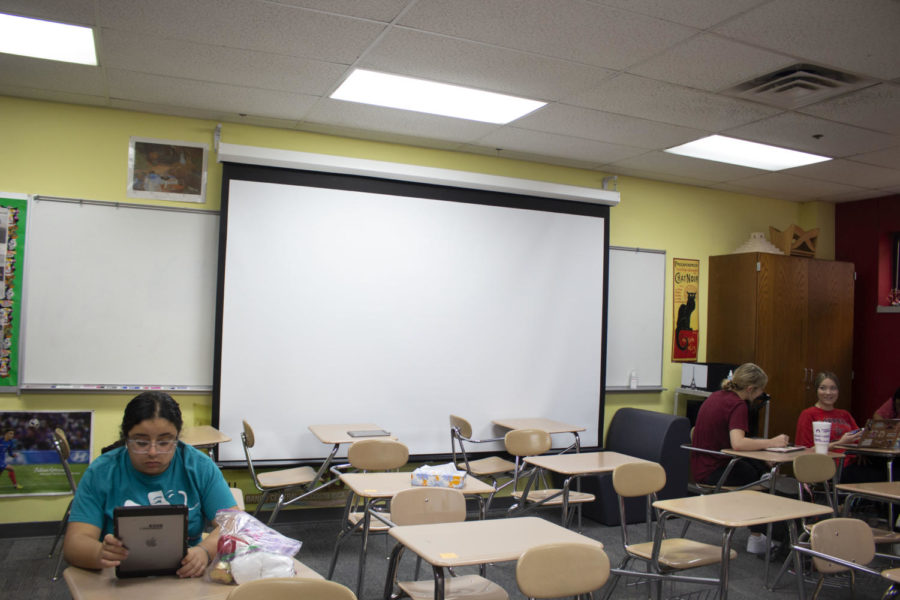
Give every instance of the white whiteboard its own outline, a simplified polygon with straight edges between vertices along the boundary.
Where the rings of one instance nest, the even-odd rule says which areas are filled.
[[[662,374],[666,253],[661,250],[650,250],[609,246],[609,278],[606,371],[606,389],[629,387],[629,374],[634,370],[637,375],[639,388],[662,386]]]
[[[21,388],[136,389],[151,386],[180,390],[211,389],[212,378],[218,232],[218,215],[209,212],[139,207],[133,205],[71,201],[38,197],[29,204],[24,290]]]

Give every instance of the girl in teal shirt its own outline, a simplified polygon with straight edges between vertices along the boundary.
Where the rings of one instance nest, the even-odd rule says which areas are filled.
[[[177,440],[183,424],[180,408],[171,396],[162,392],[145,392],[132,399],[125,410],[121,430],[120,446],[103,454],[91,463],[80,481],[74,498],[64,545],[65,559],[72,565],[93,569],[116,566],[128,557],[128,551],[113,534],[113,511],[117,506],[138,505],[183,504],[189,508],[188,525],[189,547],[177,575],[183,577],[199,577],[215,555],[219,532],[215,530],[203,540],[201,535],[206,524],[212,521],[219,509],[234,508],[234,498],[218,468],[206,454]]]

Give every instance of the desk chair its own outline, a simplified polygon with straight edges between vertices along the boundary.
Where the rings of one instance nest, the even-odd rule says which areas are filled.
[[[700,453],[727,459],[729,461],[725,469],[719,479],[713,484],[698,482],[694,479],[693,473],[691,473],[688,485],[688,491],[693,494],[700,495],[730,491],[736,491],[746,489],[753,489],[766,492],[768,488],[762,485],[763,480],[752,482],[742,486],[728,486],[724,485],[735,466],[743,458],[735,456],[716,450],[711,450],[697,447],[693,445],[694,428],[692,427],[690,432],[691,444],[684,445],[680,446],[690,452]]]
[[[244,583],[233,589],[227,597],[227,600],[357,600],[357,596],[348,588],[339,583],[331,581],[318,579],[295,578],[276,578],[260,579]]]
[[[832,517],[837,516],[833,503],[830,485],[836,475],[836,466],[833,459],[824,454],[805,454],[796,457],[792,462],[794,477],[797,481],[797,498],[802,501],[807,499],[806,494],[807,490],[812,494],[815,501],[818,486],[822,488],[823,495],[833,512]],[[809,537],[812,524],[805,519],[801,519],[802,530],[797,545],[809,546]],[[770,589],[774,589],[784,574],[792,564],[793,557],[789,554],[785,559]]]
[[[394,495],[391,501],[391,520],[396,526],[462,522],[466,517],[466,501],[464,495],[458,489],[444,488],[414,487],[401,491]],[[452,577],[445,581],[445,597],[449,599],[470,600],[508,600],[509,596],[503,588],[481,576],[472,574]],[[434,597],[435,580],[397,581],[398,587],[414,600],[428,600]],[[391,573],[387,581],[386,597],[391,594],[396,573]],[[398,545],[393,552],[402,553],[405,547]],[[421,560],[418,559],[416,567],[416,578]],[[399,564],[400,555],[398,556],[395,564]]]
[[[241,437],[242,443],[250,474],[255,487],[263,494],[257,506],[253,516],[257,516],[271,494],[278,494],[278,499],[267,522],[270,526],[274,522],[283,504],[287,493],[296,489],[303,489],[315,479],[316,472],[311,467],[307,466],[285,469],[261,473],[257,473],[252,461],[250,450],[255,444],[255,433],[247,421],[243,421],[243,430]],[[307,493],[313,493],[307,489]]]
[[[449,418],[453,462],[458,468],[466,471],[469,475],[484,480],[488,478],[495,491],[487,497],[484,508],[485,514],[489,508],[495,494],[512,482],[512,476],[515,469],[515,463],[498,456],[493,456],[472,460],[468,458],[464,443],[479,444],[494,442],[502,442],[505,438],[473,439],[472,435],[473,431],[470,423],[464,418],[451,414]],[[511,480],[500,486],[497,477],[502,475],[509,475]]]
[[[610,568],[609,560],[603,549],[596,545],[575,543],[549,544],[534,547],[526,551],[518,560],[516,566],[516,579],[520,591],[532,600],[539,598],[557,598],[565,596],[572,596],[593,598],[593,591],[597,590],[605,584],[609,576]]]
[[[894,572],[900,569],[892,569],[882,572],[871,569],[866,566],[875,557],[875,545],[871,530],[865,522],[857,519],[839,518],[831,518],[812,525],[808,546],[796,546],[795,551],[812,556],[813,567],[821,574],[812,598],[816,600],[821,589],[826,575],[845,572],[849,572],[851,579],[851,590],[855,582],[855,572],[859,571],[872,575],[883,577],[893,582],[883,598],[890,597],[889,593],[895,594],[893,581],[896,581]]]
[[[563,489],[536,486],[539,478],[543,482],[543,470],[536,467],[529,467],[524,458],[543,454],[549,451],[552,445],[551,435],[545,431],[537,429],[517,429],[507,433],[504,440],[507,452],[515,457],[515,466],[512,497],[517,501],[508,510],[509,515],[517,510],[526,511],[541,506],[562,506],[563,498]],[[569,491],[568,503],[577,505],[596,500],[594,495],[577,491]],[[523,491],[518,489],[518,481],[528,477]],[[569,520],[573,517],[576,511],[570,511]],[[567,527],[570,523],[562,523]]]
[[[60,428],[56,428],[53,433],[53,443],[68,481],[73,498],[69,503],[62,519],[55,538],[47,558],[52,558],[58,544],[66,529],[71,510],[72,503],[76,489],[76,484],[74,480],[68,460],[71,452],[71,449],[64,431]],[[53,581],[58,580],[63,556],[62,547],[60,551],[51,579]]]
[[[662,581],[672,572],[721,563],[723,550],[721,546],[703,543],[681,537],[656,540],[653,531],[653,519],[658,516],[652,505],[656,498],[656,493],[666,485],[666,472],[658,463],[631,463],[618,466],[613,473],[613,485],[617,495],[621,516],[621,533],[625,555],[619,566],[612,570],[613,577],[603,599],[610,598],[620,577],[627,576],[655,579],[657,586],[657,596],[660,596]],[[646,497],[646,541],[633,543],[629,539],[625,516],[625,498]],[[625,568],[635,559],[644,561],[648,566],[648,572],[629,571]],[[706,584],[718,584],[717,580],[706,578],[695,578],[679,577],[680,580],[691,580]],[[659,546],[657,559],[653,557],[655,546]],[[737,553],[731,549],[730,559],[737,558]]]
[[[348,463],[332,467],[331,472],[338,476],[348,467],[360,472],[381,471],[394,471],[406,465],[409,456],[408,447],[399,441],[380,438],[371,438],[357,441],[350,445],[348,452]],[[388,502],[364,499],[351,492],[348,496],[342,520],[342,529],[336,541],[327,577],[331,579],[335,569],[340,547],[350,534],[364,529],[366,511],[370,509],[378,512],[381,518],[370,519],[368,532],[385,533],[390,528],[383,520],[390,521],[391,515],[387,508]],[[367,533],[363,539],[363,555],[367,550]]]

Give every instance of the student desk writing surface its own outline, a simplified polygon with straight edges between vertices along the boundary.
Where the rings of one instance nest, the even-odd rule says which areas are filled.
[[[537,429],[545,431],[551,434],[571,433],[574,437],[574,445],[576,452],[580,451],[580,439],[579,432],[583,432],[587,428],[577,425],[575,425],[546,418],[539,417],[537,418],[505,418],[492,420],[493,424],[510,430],[519,429]]]
[[[226,435],[217,429],[209,425],[199,425],[201,426],[185,427],[182,431],[180,437],[183,442],[192,446],[199,448],[210,448],[220,443],[230,442],[232,438]]]
[[[517,560],[525,551],[535,546],[554,543],[580,543],[596,545],[602,548],[602,543],[598,541],[537,517],[518,517],[511,518],[393,527],[388,533],[399,542],[392,553],[386,582],[384,599],[388,600],[392,591],[394,579],[402,548],[407,548],[433,566],[436,585],[435,599],[443,599],[444,585],[443,569],[446,568]]]
[[[115,568],[112,567],[97,571],[70,566],[65,569],[63,576],[74,600],[224,600],[237,586],[208,581],[205,576],[194,578],[180,578],[176,576],[159,576],[118,579],[115,575]],[[294,565],[296,577],[323,579],[323,577],[295,559]]]
[[[644,463],[651,461],[611,451],[585,453],[546,455],[526,457],[525,462],[537,467],[566,476],[562,489],[559,493],[562,497],[562,522],[566,524],[568,517],[568,504],[570,493],[570,486],[572,479],[587,475],[612,472],[618,466],[622,464],[640,462]],[[550,496],[535,503],[538,505],[543,504],[557,496]],[[526,493],[522,498],[523,504],[527,498]],[[531,478],[537,477],[536,471]]]
[[[728,589],[728,570],[731,541],[735,528],[786,521],[789,525],[791,544],[797,543],[795,519],[832,514],[831,507],[801,501],[756,491],[745,490],[655,501],[652,505],[661,512],[657,522],[656,537],[661,540],[667,515],[675,515],[723,527],[723,559],[720,566],[719,589],[719,600],[726,600]],[[803,599],[803,580],[799,553],[794,552],[794,565],[797,578],[799,598]]]

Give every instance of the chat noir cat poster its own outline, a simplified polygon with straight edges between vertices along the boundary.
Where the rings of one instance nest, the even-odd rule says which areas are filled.
[[[700,260],[673,258],[673,322],[674,326],[673,339],[672,360],[676,362],[696,361],[698,356],[699,336],[699,320],[698,295],[700,279]]]

